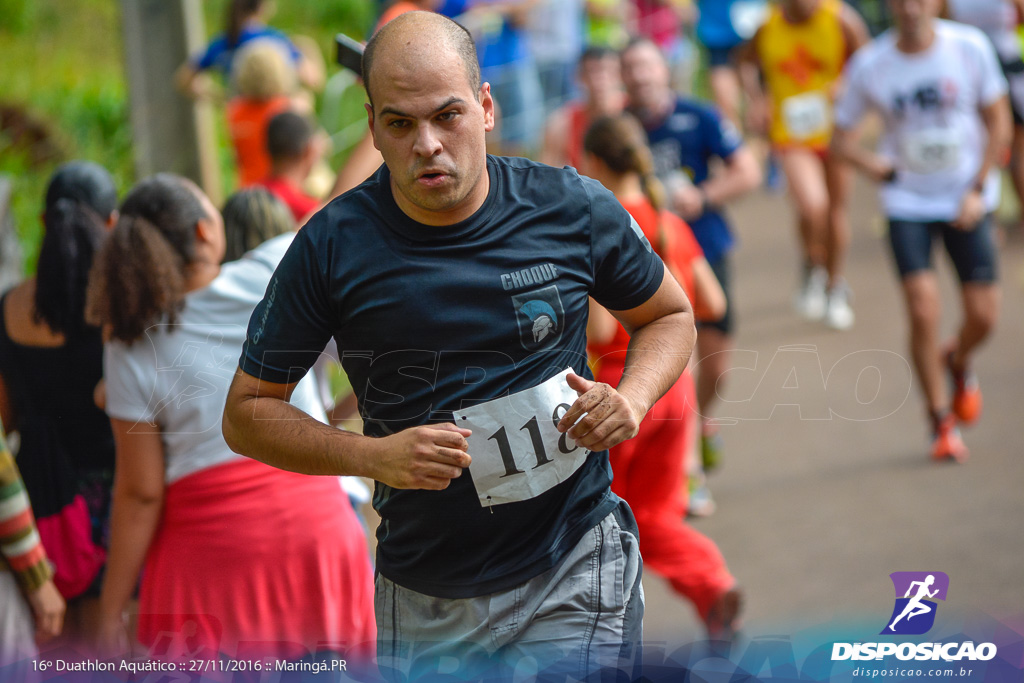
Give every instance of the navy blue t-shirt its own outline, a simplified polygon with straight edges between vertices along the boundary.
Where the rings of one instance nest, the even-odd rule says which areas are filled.
[[[657,126],[647,130],[649,144],[654,158],[656,175],[663,179],[674,171],[681,170],[697,185],[709,176],[709,162],[715,158],[726,160],[743,145],[743,140],[734,126],[713,108],[692,100],[678,98],[673,112]],[[712,209],[696,220],[690,222],[690,226],[708,261],[713,263],[723,257],[733,245],[734,241],[727,222],[721,213]]]
[[[278,383],[295,382],[308,370],[331,335],[336,339],[343,365],[357,395],[366,435],[380,437],[426,423],[453,421],[452,411],[537,386],[567,367],[590,379],[585,353],[589,295],[611,309],[628,310],[651,298],[662,282],[663,265],[628,214],[607,190],[571,169],[556,169],[523,159],[488,157],[489,194],[481,208],[467,220],[450,226],[426,226],[413,221],[394,203],[386,165],[358,188],[332,201],[303,227],[272,278],[265,297],[253,313],[239,366],[248,374]],[[421,593],[446,598],[472,597],[507,589],[552,568],[618,501],[609,491],[611,472],[606,451],[592,454],[571,478],[531,500],[483,508],[467,471],[443,491],[399,490],[377,482],[373,503],[383,520],[378,529],[377,569],[390,580]]]

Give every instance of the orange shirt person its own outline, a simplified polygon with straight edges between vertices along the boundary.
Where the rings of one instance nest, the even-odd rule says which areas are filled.
[[[278,46],[269,41],[262,40],[251,42],[241,49],[235,60],[233,78],[239,94],[227,103],[228,128],[235,154],[240,187],[247,187],[263,181],[271,172],[272,164],[267,148],[267,127],[271,119],[281,112],[290,110],[305,113],[311,110],[311,102],[298,91],[295,72]]]

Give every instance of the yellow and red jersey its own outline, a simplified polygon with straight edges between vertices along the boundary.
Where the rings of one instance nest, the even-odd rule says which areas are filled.
[[[772,120],[769,136],[773,145],[779,147],[798,146],[821,150],[828,147],[832,130],[832,100],[847,57],[847,45],[841,18],[843,7],[841,0],[822,0],[810,18],[798,23],[790,23],[778,4],[773,5],[768,18],[755,37],[754,45],[772,103]]]

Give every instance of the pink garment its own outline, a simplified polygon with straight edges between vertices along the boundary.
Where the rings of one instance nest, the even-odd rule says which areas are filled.
[[[365,536],[337,477],[309,476],[287,472],[245,458],[192,473],[170,485],[166,490],[163,517],[148,554],[141,585],[138,638],[155,656],[180,657],[197,653],[222,653],[235,658],[277,657],[293,659],[327,648],[356,663],[370,658],[376,643],[372,572]]]
[[[633,0],[636,12],[637,32],[641,35],[649,38],[659,46],[665,49],[671,46],[680,33],[681,25],[678,16],[667,0]]]

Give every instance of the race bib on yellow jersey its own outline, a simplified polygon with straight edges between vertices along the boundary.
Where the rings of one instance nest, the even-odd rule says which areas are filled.
[[[918,174],[928,174],[940,172],[956,167],[960,160],[961,148],[960,137],[955,129],[947,128],[926,128],[921,130],[911,131],[903,139],[901,147],[901,159],[907,169]]]
[[[556,426],[577,398],[577,393],[568,386],[566,378],[572,369],[567,369],[536,387],[453,413],[458,427],[471,429],[473,433],[468,439],[468,451],[473,460],[469,470],[482,507],[532,499],[565,481],[582,466],[590,452],[577,444],[566,434],[558,433]]]
[[[824,93],[818,92],[808,92],[786,98],[781,104],[781,112],[785,129],[790,137],[797,140],[804,140],[828,134],[832,118],[830,101]]]

